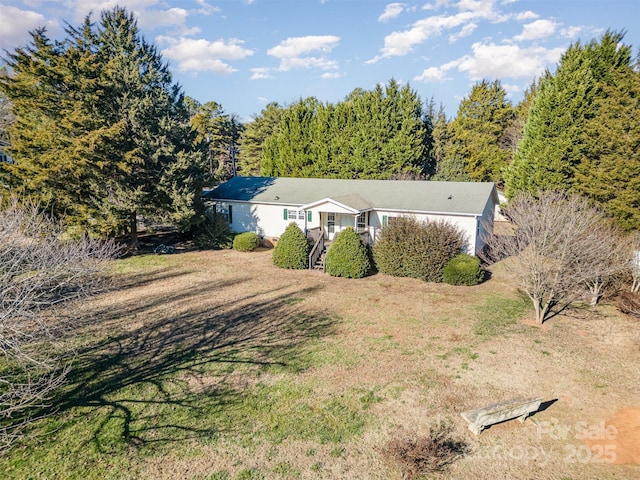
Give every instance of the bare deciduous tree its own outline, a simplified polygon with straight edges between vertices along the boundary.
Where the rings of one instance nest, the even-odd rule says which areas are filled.
[[[586,232],[592,240],[588,256],[583,266],[583,272],[587,278],[584,283],[590,295],[590,302],[592,306],[597,304],[603,296],[629,268],[629,237],[622,232],[616,225],[603,219],[603,221],[594,223],[593,230]]]
[[[640,293],[640,232],[636,232],[630,236],[630,268],[632,280],[631,292],[636,293]]]
[[[485,240],[492,258],[506,259],[504,264],[514,281],[529,297],[534,305],[536,321],[541,324],[554,313],[590,293],[592,302],[600,297],[604,288],[612,277],[621,273],[627,263],[621,246],[613,237],[615,229],[609,225],[604,215],[584,198],[560,192],[540,192],[537,198],[529,194],[523,194],[512,200],[505,209],[506,216],[512,221],[514,228],[513,235],[490,235]]]
[[[61,225],[41,213],[36,205],[21,206],[13,196],[3,203],[0,197],[0,300],[0,425],[0,450],[9,445],[31,418],[36,408],[44,406],[53,391],[63,383],[69,364],[69,357],[55,351],[54,342],[72,330],[72,325],[63,321],[62,313],[72,301],[83,298],[103,288],[107,277],[103,275],[106,261],[116,256],[117,248],[113,242],[102,242],[85,238],[76,240],[65,238]]]

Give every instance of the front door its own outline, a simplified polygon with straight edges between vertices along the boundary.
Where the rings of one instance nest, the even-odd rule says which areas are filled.
[[[332,212],[328,212],[326,215],[326,228],[327,236],[328,240],[332,241],[334,237],[336,232],[336,214]]]

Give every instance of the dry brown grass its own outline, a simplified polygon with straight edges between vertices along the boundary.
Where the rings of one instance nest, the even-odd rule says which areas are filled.
[[[578,422],[595,425],[623,407],[640,406],[640,330],[636,321],[622,315],[607,305],[552,318],[542,329],[519,321],[495,335],[480,336],[473,332],[483,304],[517,295],[497,265],[492,268],[492,279],[478,287],[457,287],[379,275],[357,280],[334,278],[312,271],[287,271],[272,266],[269,249],[246,253],[231,251],[200,251],[166,257],[142,271],[126,277],[127,287],[96,299],[87,309],[94,312],[116,307],[116,318],[95,326],[96,331],[138,330],[157,317],[181,319],[188,312],[225,319],[225,312],[242,311],[242,305],[279,299],[278,315],[294,316],[301,313],[313,317],[340,319],[322,339],[314,366],[289,377],[291,382],[313,386],[314,396],[336,398],[350,391],[370,392],[375,398],[366,411],[370,418],[363,435],[335,445],[299,440],[243,445],[225,437],[209,445],[198,445],[188,456],[183,451],[133,461],[144,478],[205,478],[213,472],[226,471],[232,477],[253,468],[267,478],[385,479],[400,478],[400,471],[390,467],[380,450],[400,429],[418,438],[428,436],[433,424],[442,420],[454,426],[451,434],[465,440],[471,448],[467,456],[451,464],[446,478],[460,479],[533,478],[541,479],[574,478],[640,478],[640,466],[603,463],[579,449],[586,444],[576,435]],[[477,437],[468,431],[459,412],[519,396],[543,396],[548,406],[523,424],[513,421],[493,426]],[[268,385],[282,378],[278,373],[256,376],[233,372],[224,377],[186,371],[183,377],[192,392],[203,392],[220,384],[241,390],[257,383]],[[564,427],[565,434],[549,431],[550,424]]]

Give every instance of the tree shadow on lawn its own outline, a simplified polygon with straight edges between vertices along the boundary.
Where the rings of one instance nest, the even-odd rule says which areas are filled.
[[[246,295],[231,303],[215,300],[216,292],[242,283],[245,279],[209,283],[173,292],[157,292],[84,313],[93,321],[88,333],[94,331],[101,339],[77,350],[66,388],[54,401],[55,409],[61,412],[78,407],[90,407],[87,415],[97,426],[90,441],[103,453],[128,447],[180,441],[191,438],[214,438],[225,430],[249,428],[230,421],[248,394],[247,386],[238,385],[238,377],[256,375],[251,371],[275,366],[287,370],[303,369],[306,364],[304,345],[308,342],[333,333],[335,318],[322,311],[306,311],[289,301],[293,297],[305,297],[316,288],[282,292],[277,289]],[[194,379],[206,379],[203,385],[194,385]]]

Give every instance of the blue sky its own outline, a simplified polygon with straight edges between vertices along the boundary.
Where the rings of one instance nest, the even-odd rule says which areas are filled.
[[[143,36],[157,46],[186,94],[203,103],[212,100],[221,104],[227,113],[234,113],[247,121],[273,100],[284,105],[309,96],[330,102],[339,102],[355,88],[370,89],[393,78],[404,84],[408,82],[425,102],[431,98],[445,107],[448,116],[455,116],[460,100],[469,94],[473,85],[483,79],[499,79],[514,103],[521,99],[523,90],[547,68],[553,69],[565,49],[573,42],[598,38],[608,29],[626,32],[625,43],[633,45],[635,55],[640,49],[640,0],[428,0],[395,2],[370,0],[0,0],[0,47],[10,51],[28,41],[28,31],[44,25],[53,39],[62,36],[65,21],[77,26],[90,11],[96,19],[100,11],[118,5],[124,6],[136,14]]]

